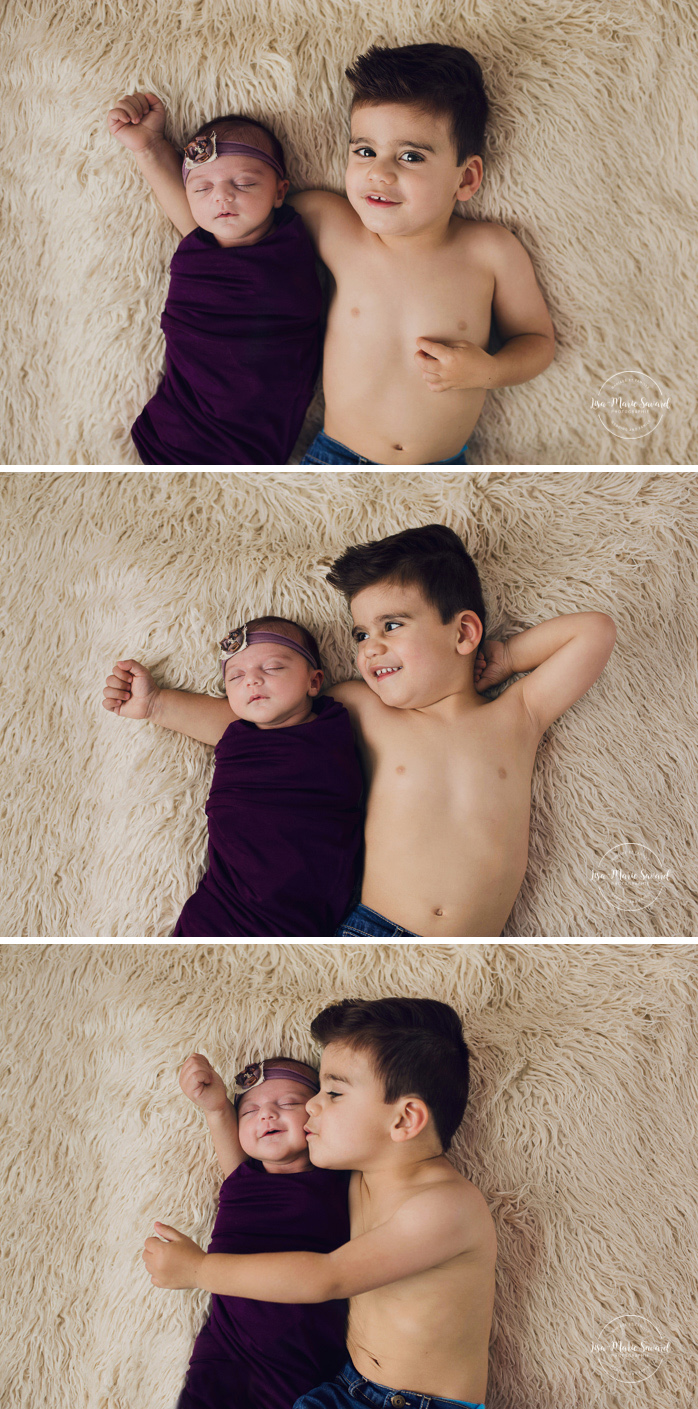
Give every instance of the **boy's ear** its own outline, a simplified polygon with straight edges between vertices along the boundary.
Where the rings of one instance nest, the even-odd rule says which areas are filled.
[[[483,635],[482,624],[478,616],[469,609],[457,614],[458,627],[459,631],[457,645],[458,654],[467,655],[476,652]]]

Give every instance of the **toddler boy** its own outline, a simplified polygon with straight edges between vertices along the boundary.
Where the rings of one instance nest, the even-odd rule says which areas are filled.
[[[283,149],[273,133],[253,119],[231,116],[205,123],[186,146],[176,193],[188,215],[187,233],[172,258],[169,293],[161,321],[166,341],[166,373],[161,385],[132,427],[132,438],[144,464],[273,464],[287,460],[302,426],[319,366],[321,297],[313,250],[300,218],[283,202],[288,186]],[[153,159],[164,130],[165,108],[154,94],[133,93],[108,114],[109,131],[132,152],[169,214],[167,183],[162,191]]]
[[[214,744],[216,764],[206,807],[209,833],[209,867],[193,896],[185,903],[173,935],[186,937],[317,935],[333,933],[348,905],[355,885],[361,840],[362,777],[347,710],[328,696],[318,698],[323,676],[316,640],[304,627],[281,618],[266,616],[234,629],[221,643],[221,661],[226,701],[210,699],[212,707],[225,703],[225,717],[196,708],[201,697],[158,688],[146,667],[133,659],[117,662],[103,692],[103,706],[122,717],[144,719]]]
[[[424,44],[387,48],[374,46],[346,72],[353,88],[350,153],[346,174],[346,197],[316,189],[290,197],[334,281],[325,336],[323,382],[326,407],[325,428],[309,448],[302,464],[464,464],[466,443],[480,415],[488,388],[524,383],[546,369],[554,355],[554,330],[528,254],[515,236],[500,225],[457,217],[454,204],[471,200],[482,182],[484,138],[488,107],[479,64],[467,50],[450,45]],[[192,230],[192,217],[179,188],[176,153],[163,141],[153,151],[149,180],[181,233]],[[502,347],[492,355],[487,352],[493,314]]]

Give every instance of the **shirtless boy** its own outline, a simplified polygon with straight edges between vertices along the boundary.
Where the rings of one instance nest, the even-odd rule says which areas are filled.
[[[336,933],[361,938],[408,936],[499,936],[523,881],[528,857],[531,779],[538,745],[549,725],[592,687],[609,658],[617,635],[612,617],[597,611],[573,613],[548,620],[503,642],[485,640],[486,614],[477,569],[457,535],[444,525],[429,525],[350,549],[334,563],[327,580],[345,594],[352,611],[361,679],[331,686],[332,697],[345,705],[354,724],[369,789],[365,827],[365,868],[360,903]],[[226,700],[188,694],[178,706],[179,692],[167,692],[188,723],[183,732],[215,744],[234,717]],[[483,698],[488,689],[521,672],[531,672],[493,699]]]
[[[324,350],[323,383],[326,406],[326,425],[301,462],[313,464],[387,464],[465,463],[465,446],[482,410],[487,389],[526,382],[546,369],[554,355],[554,330],[528,254],[514,234],[495,223],[463,219],[454,213],[456,201],[469,202],[482,182],[487,103],[479,64],[467,50],[447,45],[425,44],[391,48],[373,47],[346,72],[354,90],[345,196],[310,190],[290,197],[333,279]],[[178,153],[160,138],[142,168],[167,214],[184,236],[197,227],[182,188]],[[488,354],[492,314],[503,346]]]
[[[350,1359],[336,1378],[299,1398],[294,1409],[350,1409],[358,1403],[420,1409],[422,1396],[430,1396],[433,1409],[449,1409],[454,1403],[484,1409],[494,1291],[496,1234],[483,1194],[454,1168],[446,1154],[462,1119],[468,1096],[469,1058],[458,1015],[445,1004],[429,999],[389,998],[376,1001],[346,1000],[323,1010],[311,1025],[312,1038],[323,1046],[319,1092],[307,1102],[309,1152],[313,1164],[325,1169],[353,1169],[349,1189],[350,1241],[330,1253],[290,1252],[241,1255],[209,1254],[169,1225],[155,1224],[160,1237],[147,1239],[143,1257],[153,1285],[170,1288],[201,1288],[217,1294],[281,1302],[321,1302],[342,1297],[351,1298],[346,1342]]]

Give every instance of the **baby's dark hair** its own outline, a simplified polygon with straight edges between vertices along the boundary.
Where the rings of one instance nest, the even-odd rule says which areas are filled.
[[[201,136],[210,135],[214,130],[218,141],[236,141],[260,148],[275,158],[286,173],[285,155],[281,144],[273,132],[261,122],[241,114],[230,114],[207,121],[195,131],[185,144]]]
[[[449,117],[458,165],[463,164],[472,155],[483,155],[485,131],[488,117],[488,104],[480,65],[471,53],[462,47],[432,43],[424,43],[390,48],[373,45],[344,72],[354,90],[351,108],[389,103],[400,103],[414,106],[432,115]]]
[[[271,615],[257,618],[247,623],[248,637],[251,632],[267,630],[275,632],[281,635],[285,635],[301,644],[312,655],[318,669],[323,669],[316,639],[309,630],[295,621]]]
[[[444,1151],[448,1150],[465,1111],[469,1090],[469,1050],[463,1036],[461,1021],[453,1008],[437,1000],[417,998],[385,998],[377,1000],[346,999],[326,1007],[312,1022],[310,1031],[314,1040],[323,1046],[336,1042],[367,1053],[376,1075],[383,1083],[385,1104],[392,1104],[402,1096],[419,1096],[429,1108]]]
[[[365,587],[384,581],[418,586],[426,600],[439,611],[443,623],[450,622],[458,611],[473,611],[482,622],[482,640],[486,635],[486,611],[477,567],[456,533],[445,525],[433,524],[428,526],[404,531],[366,544],[351,547],[333,563],[326,580],[344,594],[348,602]]]

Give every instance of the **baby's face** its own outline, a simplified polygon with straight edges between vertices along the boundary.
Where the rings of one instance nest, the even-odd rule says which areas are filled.
[[[477,156],[458,166],[449,118],[445,116],[428,114],[413,106],[386,103],[374,106],[358,106],[352,111],[350,153],[346,175],[346,191],[350,202],[367,228],[388,242],[395,236],[418,235],[438,222],[449,223],[456,200],[468,200],[482,180],[482,160]]]
[[[224,247],[254,244],[264,237],[273,226],[273,210],[282,205],[289,183],[278,176],[277,172],[264,161],[239,153],[233,153],[221,156],[192,170],[188,177],[185,190],[193,217],[201,228],[213,233],[218,243]]]
[[[254,723],[261,729],[277,728],[302,723],[312,715],[312,698],[319,695],[324,672],[314,669],[298,652],[277,643],[257,643],[247,647],[226,661],[225,682],[226,693],[232,710],[239,717]]]
[[[303,1167],[310,1167],[306,1134],[304,1128],[307,1118],[306,1103],[311,1093],[309,1086],[282,1078],[275,1078],[262,1083],[243,1095],[237,1107],[239,1139],[245,1153],[268,1164],[277,1164],[283,1167],[297,1163]]]

